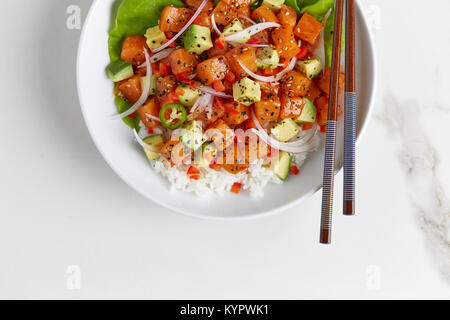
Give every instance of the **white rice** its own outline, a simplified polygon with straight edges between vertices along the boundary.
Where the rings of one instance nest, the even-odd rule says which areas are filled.
[[[242,189],[248,191],[252,197],[260,198],[264,196],[264,189],[269,183],[280,184],[284,183],[270,169],[263,166],[263,160],[259,160],[250,165],[248,172],[235,175],[229,173],[223,169],[218,171],[208,168],[200,168],[201,176],[201,180],[194,180],[190,179],[187,173],[189,166],[185,165],[172,166],[166,159],[161,158],[150,162],[153,168],[170,182],[171,186],[171,191],[178,190],[194,193],[199,196],[207,196],[215,194],[222,195],[229,192],[234,183],[242,183]],[[306,160],[309,153],[293,154],[293,164],[300,168]],[[318,150],[321,141],[317,135],[309,142],[312,152]]]
[[[169,181],[171,185],[171,191],[180,190],[185,192],[194,193],[199,196],[209,196],[214,194],[223,195],[229,192],[234,183],[242,183],[242,189],[248,191],[252,197],[258,198],[264,196],[264,189],[269,183],[280,184],[284,182],[278,178],[270,168],[263,166],[264,160],[258,160],[251,164],[247,173],[242,173],[235,175],[229,173],[223,169],[218,171],[208,168],[200,168],[201,174],[201,179],[197,180],[190,179],[187,173],[190,165],[183,165],[171,166],[170,162],[161,157],[160,159],[151,161],[151,164],[155,171],[159,173]],[[316,151],[320,145],[320,139],[317,133],[309,142],[310,152],[296,154],[292,154],[292,163],[301,168],[310,153]],[[157,127],[158,132],[164,134],[166,138],[170,137],[170,133],[162,127]],[[148,135],[147,131],[141,121],[140,126],[144,129],[139,131],[142,138]],[[302,135],[301,131],[298,136]]]

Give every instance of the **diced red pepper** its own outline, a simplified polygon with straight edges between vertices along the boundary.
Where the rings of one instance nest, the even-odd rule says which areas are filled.
[[[188,76],[188,73],[186,72],[182,72],[184,73],[181,73],[177,75],[176,74],[176,79],[181,82],[182,81],[186,80]]]
[[[219,171],[220,171],[220,170],[222,166],[219,164],[215,163],[211,163],[209,167],[214,170]]]
[[[164,106],[171,103],[177,103],[179,102],[179,98],[177,94],[174,93],[176,92],[171,92],[173,93],[170,93],[164,97],[163,98],[161,102],[161,106]]]
[[[227,108],[226,111],[232,114],[240,114],[240,111],[237,110],[232,108]]]
[[[182,82],[182,83],[187,85],[191,88],[193,88],[197,86],[197,82],[195,80],[185,79],[180,81]]]
[[[223,83],[221,82],[223,81],[214,81],[213,83],[213,87],[216,92],[221,92],[225,91],[226,88],[225,87]]]
[[[137,113],[133,113],[128,116],[128,117],[132,119],[134,119],[137,115]]]
[[[218,37],[220,38],[217,38],[215,42],[217,46],[221,49],[224,49],[225,48],[225,44],[223,42],[222,37]]]
[[[272,76],[280,72],[281,71],[279,67],[277,68],[267,68],[263,69],[262,73],[263,73],[264,76]]]
[[[216,97],[215,96],[214,103],[215,105],[220,108],[223,104],[222,100],[220,98]]]
[[[246,130],[253,129],[257,129],[256,125],[255,124],[251,118],[247,119],[244,123],[244,127]]]
[[[176,33],[170,32],[166,32],[164,33],[166,38],[169,40],[173,38],[175,34]]]
[[[236,77],[234,73],[232,72],[228,72],[225,77],[225,80],[230,83],[233,84],[236,82]]]
[[[261,44],[261,41],[259,39],[255,38],[252,38],[248,40],[247,43],[250,44]]]
[[[181,88],[177,88],[175,91],[175,94],[178,95],[184,95],[185,91]]]
[[[308,53],[308,47],[306,45],[302,45],[300,48],[300,51],[296,56],[297,59],[301,60],[305,59]]]
[[[161,62],[159,65],[159,73],[161,77],[167,76],[169,73],[169,66]]]
[[[320,125],[320,130],[322,133],[326,133],[326,125],[322,125],[321,127]]]
[[[232,186],[230,191],[233,193],[238,194],[240,193],[242,186],[242,184],[240,183],[234,183],[233,186]]]
[[[310,129],[314,127],[314,123],[306,123],[302,125],[302,130],[305,131]]]
[[[202,19],[199,15],[194,21],[193,23],[197,25],[201,25],[202,23]]]
[[[290,170],[292,174],[297,175],[301,172],[300,171],[297,166],[291,166]]]
[[[153,128],[148,128],[148,134],[153,134],[154,132]]]
[[[200,178],[200,170],[197,168],[192,166],[188,169],[187,173],[190,178],[190,179],[195,180],[199,180]]]

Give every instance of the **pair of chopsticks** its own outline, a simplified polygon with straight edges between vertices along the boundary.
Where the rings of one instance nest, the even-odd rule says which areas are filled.
[[[330,85],[329,107],[325,148],[325,153],[322,202],[320,236],[320,242],[323,244],[330,244],[332,223],[334,183],[336,148],[337,116],[339,89],[339,80],[341,65],[341,58],[342,36],[344,9],[344,0],[336,0],[336,12]],[[343,211],[344,215],[355,215],[355,151],[356,129],[356,103],[355,80],[355,7],[354,0],[346,0],[346,64],[345,69],[346,77],[344,123],[344,196]]]

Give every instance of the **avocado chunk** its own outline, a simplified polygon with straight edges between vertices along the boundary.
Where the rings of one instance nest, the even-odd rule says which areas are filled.
[[[238,19],[234,19],[231,24],[230,24],[224,28],[223,35],[226,36],[236,33],[245,29],[245,27]],[[250,36],[248,35],[244,35],[243,37],[237,40],[233,40],[236,42],[242,43],[246,43],[250,38]]]
[[[261,100],[261,89],[259,84],[252,80],[246,77],[233,84],[233,96],[235,100],[247,106],[249,106],[252,104]]]
[[[299,131],[299,127],[294,121],[294,120],[288,118],[283,120],[277,124],[271,129],[271,133],[281,142],[286,142],[292,139]]]
[[[155,27],[148,28],[145,35],[146,39],[147,39],[146,42],[148,46],[151,50],[154,50],[162,46],[167,40],[165,34],[160,30],[159,26],[155,26]]]
[[[274,69],[278,67],[279,61],[280,59],[275,47],[271,45],[267,47],[259,48],[256,52],[257,64],[258,68],[266,69],[269,68]]]
[[[213,44],[211,38],[211,32],[209,28],[194,24],[189,27],[189,28],[186,32],[183,39],[185,49],[190,53],[199,55],[205,51],[206,51],[213,47]]]
[[[196,163],[197,167],[209,167],[212,161],[216,158],[218,150],[217,150],[216,146],[212,143],[205,143],[202,148],[201,157],[198,163]]]
[[[106,70],[108,76],[112,81],[117,82],[124,80],[134,75],[134,73],[133,68],[131,64],[127,62],[122,60],[118,60],[118,61],[113,62],[108,66]]]
[[[263,4],[267,5],[269,7],[273,10],[276,11],[280,10],[285,1],[286,0],[263,0]]]
[[[323,66],[321,61],[317,58],[311,58],[306,60],[300,61],[298,61],[296,65],[296,70],[302,73],[308,78],[311,80],[319,75],[323,69]]]
[[[152,82],[150,91],[149,95],[153,95],[156,94],[156,87],[157,77],[154,75],[152,75]],[[145,76],[140,78],[141,84],[141,88],[145,88],[146,78]]]
[[[192,107],[200,96],[201,92],[198,89],[192,88],[184,84],[181,85],[177,87],[183,91],[183,95],[178,95],[179,101],[182,105],[188,107]]]
[[[305,98],[304,97],[305,103],[301,114],[295,121],[300,124],[310,123],[314,123],[316,121],[317,111],[316,107],[315,106],[309,99]]]
[[[203,144],[205,140],[203,133],[202,122],[193,120],[187,123],[183,126],[180,134],[180,138],[181,142],[189,148],[194,151],[200,148]]]
[[[291,155],[289,153],[285,152],[281,152],[276,158],[272,160],[272,168],[276,176],[282,180],[286,180],[288,176],[290,170],[292,159]]]
[[[155,160],[159,158],[160,156],[159,152],[164,143],[162,135],[158,134],[156,135],[152,135],[145,138],[143,140],[146,144],[150,146],[150,148],[144,148],[144,150],[149,160]]]

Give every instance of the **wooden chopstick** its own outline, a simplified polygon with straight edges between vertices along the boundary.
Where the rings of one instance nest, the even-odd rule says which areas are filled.
[[[344,142],[344,192],[343,215],[355,215],[355,156],[356,126],[356,98],[355,75],[355,5],[354,0],[346,0],[346,80],[345,99]]]
[[[328,119],[326,127],[327,131],[326,135],[324,168],[321,218],[320,237],[321,244],[331,244],[331,233],[333,206],[334,181],[336,144],[337,118],[337,109],[339,92],[340,60],[342,43],[343,15],[344,0],[336,0],[336,9],[334,35],[331,73]]]

